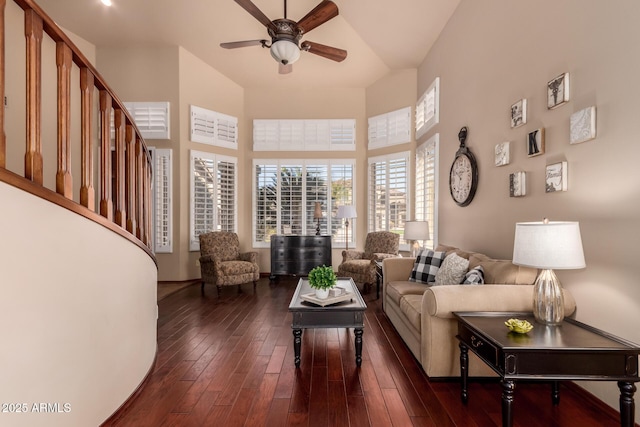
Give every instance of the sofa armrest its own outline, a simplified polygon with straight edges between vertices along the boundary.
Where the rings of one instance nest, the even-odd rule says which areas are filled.
[[[450,285],[429,287],[423,296],[422,305],[423,313],[440,318],[453,318],[452,313],[458,311],[500,311],[531,312],[533,301],[533,286],[529,285]],[[567,290],[563,289],[565,305],[565,315],[570,316],[575,310],[575,301],[573,297]]]
[[[383,271],[383,280],[384,284],[395,281],[407,281],[411,275],[415,261],[413,258],[395,257],[385,258],[382,265]]]

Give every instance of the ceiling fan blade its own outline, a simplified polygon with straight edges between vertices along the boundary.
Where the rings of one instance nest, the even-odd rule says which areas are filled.
[[[285,65],[281,63],[279,63],[279,74],[288,74],[292,72],[293,71],[292,64],[289,64]]]
[[[320,25],[337,16],[339,12],[336,4],[330,0],[324,0],[312,10],[297,23],[297,27],[303,31],[303,33],[307,33]]]
[[[277,29],[276,27],[268,17],[253,3],[249,0],[234,0],[238,4],[266,27],[276,31]]]
[[[301,49],[337,62],[342,62],[347,56],[347,51],[345,50],[317,43],[308,41],[304,41],[301,45]]]
[[[240,41],[232,42],[220,43],[220,47],[227,49],[230,49],[246,47],[259,45],[264,46],[267,41],[268,40],[263,39],[261,40],[254,40]]]

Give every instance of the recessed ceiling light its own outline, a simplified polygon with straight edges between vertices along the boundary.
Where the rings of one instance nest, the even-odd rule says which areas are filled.
[[[107,6],[111,6],[112,4],[111,0],[101,0],[102,3]]]

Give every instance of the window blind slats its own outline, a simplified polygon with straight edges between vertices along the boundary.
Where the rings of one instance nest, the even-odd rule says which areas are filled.
[[[305,151],[355,150],[355,120],[351,119],[333,120],[312,119],[302,120],[278,120],[256,119],[253,123],[253,147],[255,151]]]
[[[172,149],[153,149],[154,163],[153,177],[154,179],[155,211],[155,222],[154,249],[156,253],[172,253]]]

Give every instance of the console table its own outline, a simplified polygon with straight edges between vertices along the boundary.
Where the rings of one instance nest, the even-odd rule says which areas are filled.
[[[313,267],[324,265],[332,266],[331,240],[331,236],[319,236],[275,235],[271,237],[270,249],[271,253],[271,265],[270,280],[276,279],[276,275],[295,275],[306,276]]]
[[[547,326],[536,323],[532,313],[453,312],[458,321],[458,336],[460,351],[461,381],[461,397],[463,402],[467,402],[468,354],[469,349],[500,376],[502,381],[502,426],[512,426],[512,407],[516,380],[544,380],[552,382],[552,404],[559,404],[558,380],[592,380],[617,381],[620,392],[621,426],[628,427],[634,426],[634,394],[636,390],[635,382],[640,381],[638,370],[638,358],[640,346],[567,317],[559,326]],[[511,318],[525,319],[535,326],[528,334],[516,334],[509,331],[503,323]]]

